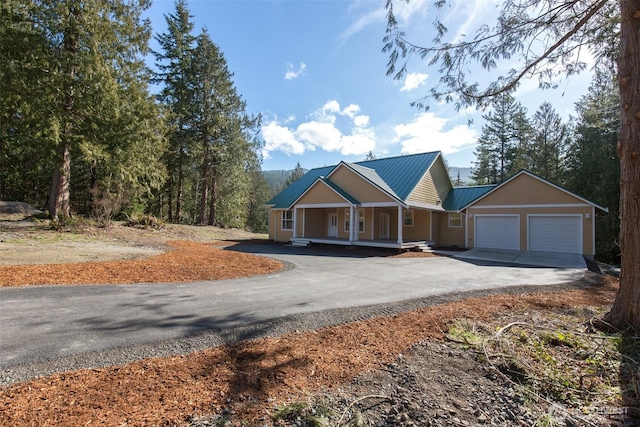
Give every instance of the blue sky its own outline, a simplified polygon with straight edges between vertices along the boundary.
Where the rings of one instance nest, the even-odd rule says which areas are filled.
[[[471,110],[456,112],[453,105],[432,105],[428,113],[410,106],[410,102],[421,98],[438,79],[437,69],[427,67],[426,61],[411,60],[406,80],[398,81],[386,76],[387,55],[382,52],[386,23],[385,0],[262,0],[190,0],[188,4],[197,33],[205,26],[212,39],[224,52],[237,89],[247,103],[248,113],[263,115],[261,135],[265,142],[263,170],[292,169],[298,161],[305,169],[335,164],[341,160],[360,161],[371,150],[377,158],[438,150],[442,151],[450,166],[469,167],[474,160],[473,151],[482,126],[481,112]],[[542,102],[549,101],[566,120],[573,113],[574,104],[587,90],[591,77],[586,73],[560,83],[558,90],[537,90],[537,80],[526,81],[515,94],[532,115]],[[449,29],[449,34],[472,34],[483,23],[492,24],[501,0],[454,0],[441,14]],[[412,0],[408,5],[402,1],[395,3],[396,18],[411,41],[428,43],[434,36],[432,23],[436,15],[432,0]],[[166,31],[164,15],[175,11],[174,0],[155,0],[148,14],[155,33]],[[470,117],[475,123],[468,127]]]

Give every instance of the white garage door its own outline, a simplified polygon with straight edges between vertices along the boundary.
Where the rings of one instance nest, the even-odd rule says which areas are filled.
[[[529,216],[528,223],[529,251],[542,251],[566,253],[582,253],[582,231],[581,216]]]
[[[497,216],[489,215],[475,215],[475,247],[484,248],[506,249],[519,250],[519,215]]]

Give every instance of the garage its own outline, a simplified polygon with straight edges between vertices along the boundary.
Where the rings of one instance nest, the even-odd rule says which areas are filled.
[[[475,247],[484,248],[520,250],[519,237],[519,215],[475,215]]]
[[[582,243],[582,215],[530,215],[528,218],[528,250],[533,251],[540,251],[564,253],[575,253],[579,254],[583,252]]]

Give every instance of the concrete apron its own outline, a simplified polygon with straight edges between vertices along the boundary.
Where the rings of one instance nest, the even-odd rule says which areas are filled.
[[[495,262],[510,264],[567,269],[587,269],[584,257],[580,254],[572,254],[548,252],[521,251],[483,248],[474,248],[469,250],[455,254],[453,258],[464,260],[471,260]]]

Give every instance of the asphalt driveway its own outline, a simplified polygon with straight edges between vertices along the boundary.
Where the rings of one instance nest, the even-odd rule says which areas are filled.
[[[14,366],[37,363],[51,365],[52,370],[63,370],[96,353],[109,351],[119,357],[95,363],[120,363],[136,357],[132,348],[144,348],[141,356],[160,355],[175,352],[175,345],[167,343],[179,340],[185,352],[203,345],[210,346],[242,337],[235,332],[250,325],[265,327],[289,316],[389,303],[465,291],[500,288],[518,285],[547,285],[577,280],[585,274],[583,269],[539,268],[499,265],[483,265],[448,257],[410,258],[366,257],[356,253],[324,251],[320,248],[297,248],[273,245],[243,246],[235,249],[283,260],[289,267],[275,274],[235,280],[171,284],[100,286],[49,286],[14,288],[0,288],[0,372],[6,376]],[[208,342],[195,345],[184,337],[195,337],[208,333]]]

